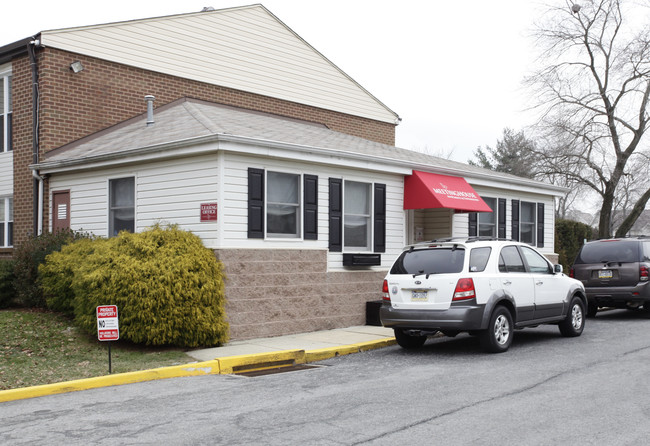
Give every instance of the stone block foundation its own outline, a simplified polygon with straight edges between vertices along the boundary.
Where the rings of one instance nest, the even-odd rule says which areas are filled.
[[[269,250],[247,249],[215,249],[216,258],[224,263],[226,277],[226,311],[230,328],[230,340],[238,340],[275,336],[346,327],[365,324],[366,301],[381,299],[381,286],[385,271],[357,270],[327,272],[327,250]]]

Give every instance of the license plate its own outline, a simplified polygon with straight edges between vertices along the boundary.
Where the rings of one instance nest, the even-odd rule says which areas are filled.
[[[419,291],[415,291],[415,289],[412,293],[411,301],[414,302],[420,302],[427,301],[427,296],[428,292],[425,290]]]
[[[598,274],[598,278],[601,279],[611,279],[613,276],[612,270],[599,270]]]

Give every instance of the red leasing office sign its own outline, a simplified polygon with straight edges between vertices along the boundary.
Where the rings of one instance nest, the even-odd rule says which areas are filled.
[[[203,222],[217,221],[217,202],[213,203],[202,203],[200,206],[200,221]]]
[[[96,310],[97,314],[98,337],[99,341],[114,341],[119,340],[119,333],[118,310],[116,305],[105,305],[103,306],[98,306]]]

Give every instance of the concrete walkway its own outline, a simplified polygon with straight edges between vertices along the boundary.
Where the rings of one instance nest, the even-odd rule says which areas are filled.
[[[344,328],[273,337],[229,342],[226,346],[190,351],[186,354],[199,361],[206,361],[224,357],[268,353],[287,350],[301,350],[310,351],[378,341],[393,340],[393,330],[383,327],[364,325]]]
[[[10,401],[56,394],[167,378],[217,374],[247,373],[276,368],[290,367],[319,361],[337,356],[355,353],[385,347],[396,343],[392,329],[374,326],[356,326],[347,328],[336,329],[276,337],[232,342],[222,347],[192,350],[187,354],[197,361],[183,365],[110,375],[51,384],[0,391],[0,403]]]

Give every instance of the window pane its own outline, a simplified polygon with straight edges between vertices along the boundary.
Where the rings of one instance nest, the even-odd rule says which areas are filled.
[[[535,225],[528,223],[521,223],[520,228],[520,240],[525,243],[531,244],[535,244]]]
[[[369,215],[370,213],[370,202],[369,198],[370,192],[370,184],[346,181],[345,184],[345,198],[344,205],[346,214]]]
[[[552,270],[548,262],[541,255],[529,248],[522,247],[522,251],[527,262],[531,272],[540,273],[551,273]]]
[[[109,212],[109,236],[115,236],[121,231],[125,230],[131,232],[135,231],[134,221],[135,209],[134,205],[135,195],[134,193],[135,183],[134,177],[127,178],[115,179],[109,181],[109,201],[110,205]]]
[[[344,245],[348,248],[359,248],[368,249],[370,244],[369,217],[355,216],[350,216],[346,215],[344,221]]]
[[[129,232],[134,232],[134,209],[120,209],[112,211],[113,229],[112,235],[117,235],[121,231],[125,230]]]
[[[491,251],[491,247],[484,247],[480,248],[475,248],[470,251],[470,259],[469,268],[470,272],[481,272],[485,270],[488,261],[490,256]]]
[[[367,183],[363,183],[348,181],[344,182],[344,247],[363,250],[370,250],[371,226],[371,219],[370,215],[371,203],[370,199],[371,195],[370,189],[371,185]]]
[[[8,107],[7,112],[10,113],[12,112],[12,76],[8,76],[8,89],[7,93],[8,99]]]
[[[535,203],[523,202],[522,201],[521,206],[520,221],[527,223],[535,223]]]
[[[13,246],[13,222],[9,222],[8,225],[8,241],[7,246]]]
[[[123,178],[121,179],[111,180],[111,207],[115,207],[134,206],[134,178]]]
[[[300,175],[268,171],[267,174],[267,204],[266,208],[267,216],[267,234],[274,236],[287,237],[300,237]]]
[[[397,260],[391,270],[391,274],[435,274],[458,273],[462,271],[465,255],[465,249],[454,249],[446,248],[421,249],[410,251],[404,251]]]
[[[268,190],[267,198],[269,203],[299,204],[299,175],[289,174],[274,172],[268,172],[267,186]]]
[[[10,198],[6,201],[8,201],[8,211],[7,220],[9,221],[13,221],[13,198]]]
[[[525,268],[523,262],[519,253],[516,247],[512,246],[508,246],[503,248],[501,252],[500,261],[500,268],[499,268],[501,272],[525,272]]]
[[[297,235],[299,223],[298,216],[298,207],[296,206],[269,204],[267,207],[267,230],[269,234],[278,234]]]

